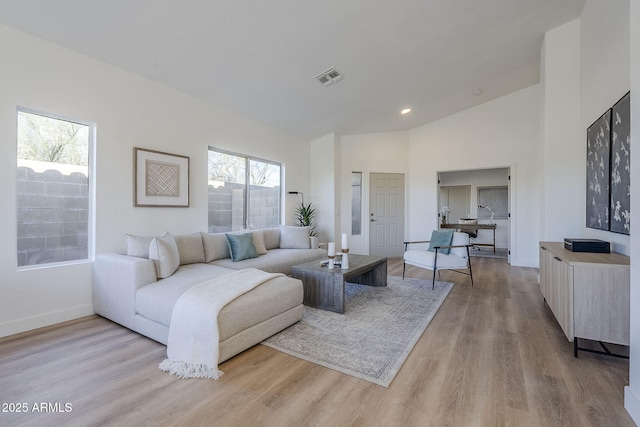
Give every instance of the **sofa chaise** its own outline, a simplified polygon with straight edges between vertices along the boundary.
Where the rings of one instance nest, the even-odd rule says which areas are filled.
[[[183,293],[204,281],[221,277],[235,270],[253,268],[286,275],[273,278],[237,298],[225,306],[218,315],[219,338],[219,362],[226,360],[300,320],[303,312],[303,287],[299,280],[287,276],[294,265],[326,257],[326,250],[311,247],[307,227],[283,227],[236,233],[196,233],[178,236],[165,235],[153,238],[127,235],[127,254],[107,253],[98,255],[94,263],[93,296],[94,311],[100,315],[161,343],[167,344],[173,306]]]

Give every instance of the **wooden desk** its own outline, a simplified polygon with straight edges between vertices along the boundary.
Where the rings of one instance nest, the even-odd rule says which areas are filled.
[[[493,244],[489,243],[473,243],[472,246],[488,246],[493,247],[493,252],[496,253],[496,238],[495,236],[496,224],[441,224],[439,228],[450,229],[457,229],[463,232],[467,231],[475,233],[476,230],[487,229],[493,230]]]

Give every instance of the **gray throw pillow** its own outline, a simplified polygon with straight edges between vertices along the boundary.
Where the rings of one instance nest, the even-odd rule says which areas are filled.
[[[428,250],[435,253],[435,247],[446,246],[450,246],[452,241],[454,230],[452,229],[442,231],[434,230],[432,233],[429,249]],[[442,249],[438,249],[438,253],[449,255],[450,248],[444,248]]]
[[[225,234],[228,242],[232,260],[234,262],[252,258],[257,258],[258,254],[255,246],[253,242],[253,233],[246,233],[244,234]]]

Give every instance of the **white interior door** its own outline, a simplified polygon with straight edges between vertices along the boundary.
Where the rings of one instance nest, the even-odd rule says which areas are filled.
[[[370,180],[369,254],[373,256],[401,257],[404,251],[403,243],[404,239],[404,174],[394,174],[370,173]]]

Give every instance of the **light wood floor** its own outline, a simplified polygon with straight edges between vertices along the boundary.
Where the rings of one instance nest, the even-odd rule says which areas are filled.
[[[537,269],[509,267],[503,260],[474,258],[475,287],[471,288],[466,276],[443,272],[442,279],[457,283],[388,389],[319,366],[259,345],[220,365],[226,376],[219,380],[181,380],[156,368],[165,355],[166,347],[97,316],[10,337],[0,339],[0,404],[28,403],[29,413],[15,414],[0,412],[0,426],[108,425],[127,426],[198,425],[235,426],[634,426],[623,406],[623,387],[628,384],[628,361],[586,353],[573,357],[572,348],[544,302],[537,286]],[[71,404],[71,412],[32,413],[33,403]],[[401,276],[402,261],[391,259],[388,273]],[[408,266],[407,276],[427,278],[428,272]]]

